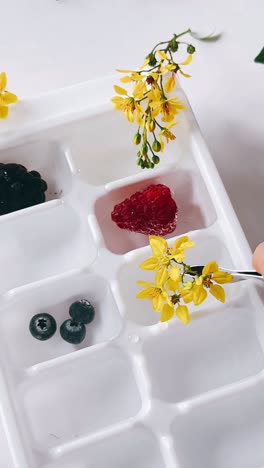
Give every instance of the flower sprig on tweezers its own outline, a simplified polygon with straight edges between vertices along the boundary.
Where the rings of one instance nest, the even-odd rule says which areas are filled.
[[[207,263],[204,267],[201,276],[192,271],[191,266],[185,263],[185,250],[194,246],[194,242],[191,241],[187,235],[177,239],[170,248],[167,242],[164,238],[156,236],[150,236],[149,240],[152,251],[152,256],[143,262],[139,267],[144,270],[153,270],[155,273],[154,282],[138,281],[139,286],[144,288],[135,296],[139,299],[150,299],[153,309],[160,314],[160,321],[164,322],[169,320],[175,315],[185,324],[189,323],[190,319],[189,311],[186,304],[193,303],[196,307],[204,302],[208,296],[208,292],[218,300],[225,303],[225,291],[221,285],[232,281],[233,277],[227,273],[219,271],[218,264],[214,261]]]
[[[176,135],[170,129],[176,125],[175,116],[186,107],[182,103],[176,96],[169,97],[170,93],[174,90],[176,83],[176,75],[179,73],[185,77],[191,77],[184,71],[184,67],[191,63],[195,48],[192,44],[181,40],[182,36],[193,33],[189,29],[179,34],[174,34],[170,40],[157,43],[146,57],[144,62],[139,70],[122,70],[118,69],[117,71],[125,74],[120,80],[122,83],[132,85],[131,92],[115,84],[114,88],[117,95],[111,99],[114,107],[122,111],[129,122],[135,122],[139,125],[136,133],[133,137],[133,143],[140,146],[137,155],[137,164],[143,169],[148,168],[152,168],[161,161],[156,153],[163,152],[165,144],[176,138]],[[184,47],[187,53],[185,61],[177,62],[173,56],[178,51],[180,47]]]

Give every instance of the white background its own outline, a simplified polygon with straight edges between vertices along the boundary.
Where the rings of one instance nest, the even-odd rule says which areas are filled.
[[[182,83],[186,92],[239,218],[252,247],[264,239],[264,118],[264,65],[255,64],[253,59],[264,45],[264,0],[257,0],[89,0],[1,0],[0,68],[8,73],[9,88],[22,99],[95,77],[113,73],[116,67],[136,67],[152,46],[157,42],[171,37],[172,33],[178,33],[189,27],[205,33],[215,29],[223,33],[222,39],[216,43],[196,43],[197,53],[190,69],[192,78]],[[0,467],[12,468],[1,449]]]

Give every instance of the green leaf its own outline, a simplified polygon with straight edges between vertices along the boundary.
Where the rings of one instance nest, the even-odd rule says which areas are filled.
[[[264,46],[261,51],[258,55],[254,60],[256,63],[260,63],[264,64]]]
[[[192,31],[190,33],[192,37],[198,40],[206,42],[215,42],[221,38],[222,37],[222,33],[215,33],[213,32],[205,36],[203,36],[196,32]]]

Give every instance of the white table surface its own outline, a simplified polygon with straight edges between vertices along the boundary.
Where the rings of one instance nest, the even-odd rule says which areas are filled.
[[[135,67],[154,44],[188,28],[207,33],[214,29],[223,32],[222,39],[215,43],[196,43],[197,51],[193,63],[189,68],[193,77],[182,82],[235,209],[252,248],[264,238],[264,118],[264,66],[254,63],[254,58],[264,45],[263,23],[264,19],[264,0],[76,0],[1,0],[1,38],[0,43],[1,69],[7,71],[9,88],[22,99],[99,76],[113,73],[116,67]],[[4,459],[4,451],[1,450],[0,468],[13,468],[8,459]]]

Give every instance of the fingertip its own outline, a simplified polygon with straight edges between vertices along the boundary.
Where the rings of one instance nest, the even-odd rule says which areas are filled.
[[[263,242],[257,246],[253,255],[253,265],[257,272],[258,272],[264,276],[264,242]]]

